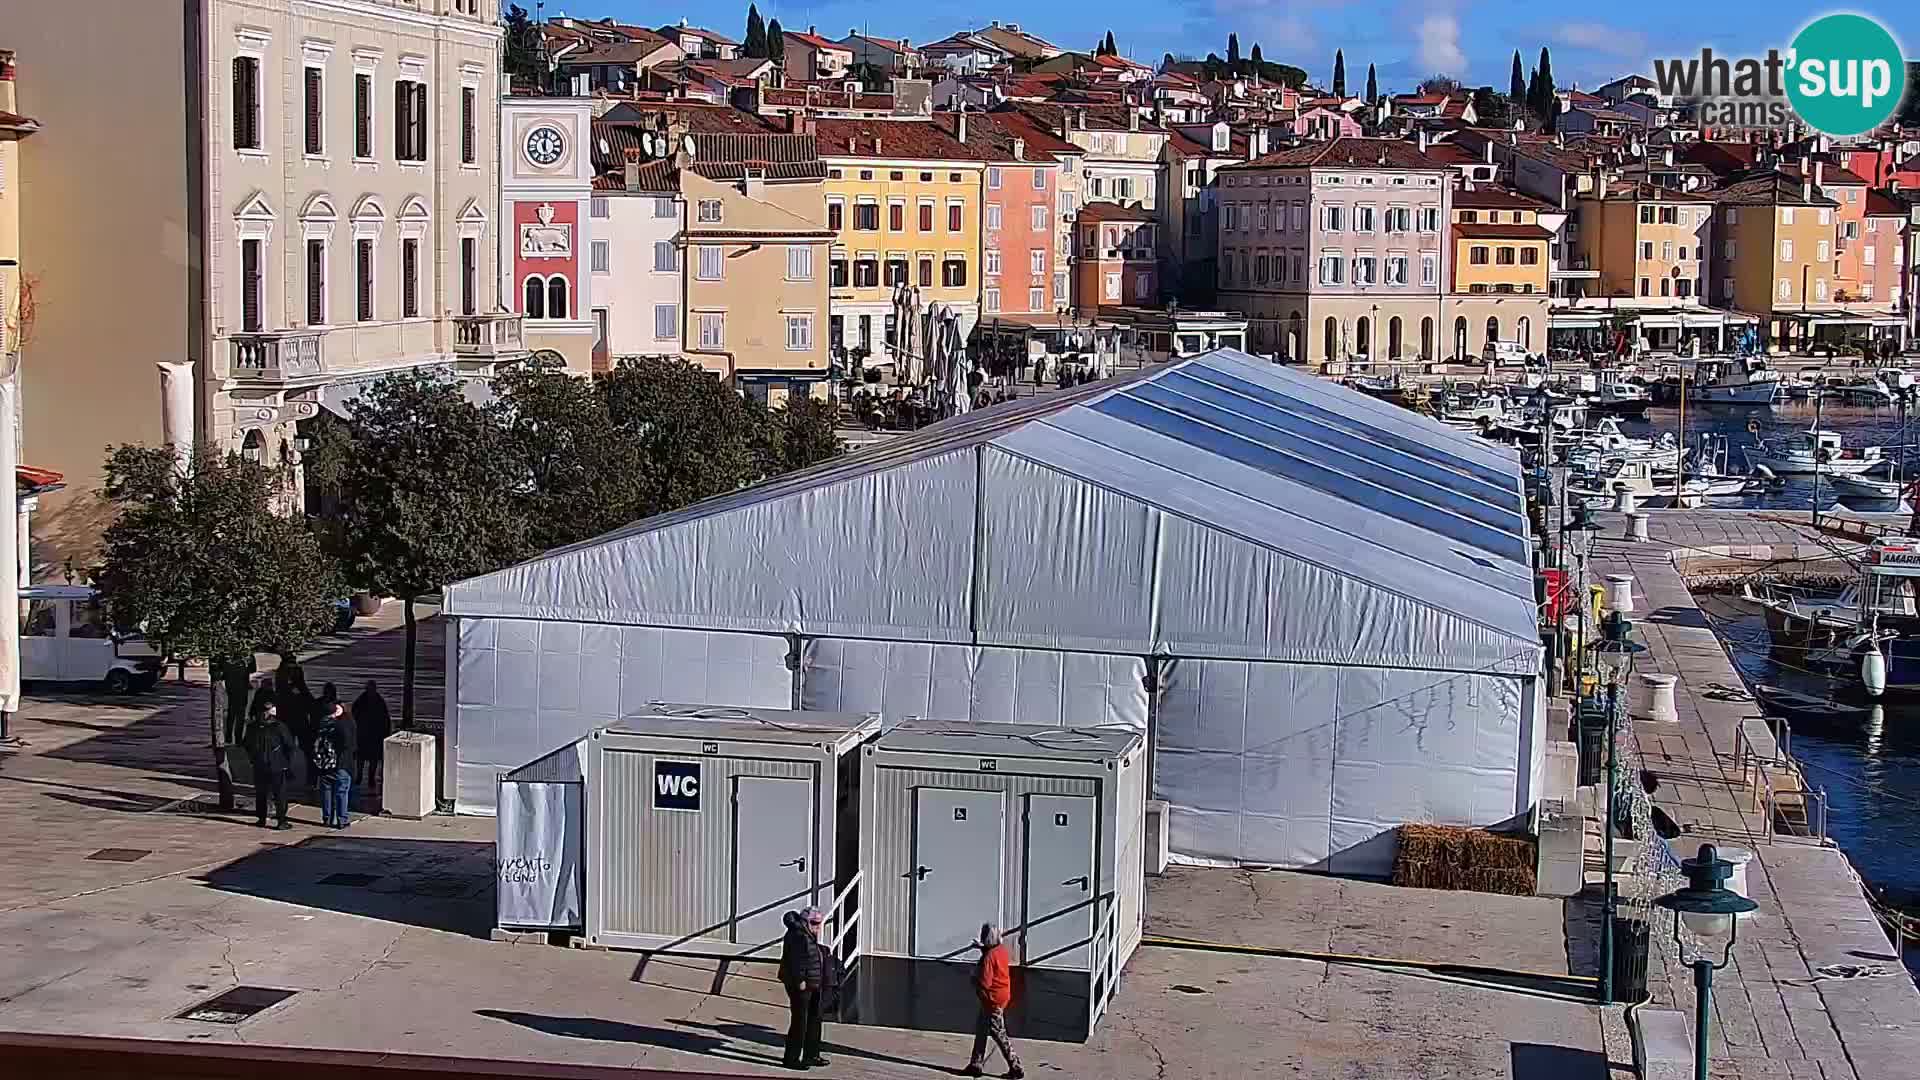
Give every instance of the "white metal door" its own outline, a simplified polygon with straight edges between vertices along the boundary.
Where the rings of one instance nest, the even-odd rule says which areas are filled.
[[[1098,801],[1091,797],[1036,794],[1027,797],[1025,820],[1026,855],[1024,896],[1022,961],[1023,965],[1086,970],[1095,923],[1095,818]]]
[[[912,955],[919,958],[966,959],[983,922],[1003,926],[1005,804],[1002,792],[923,787],[916,789],[913,880]]]
[[[817,868],[813,864],[813,783],[807,779],[739,777],[734,796],[734,942],[756,944],[777,940],[784,933],[783,914],[811,903],[810,886]]]

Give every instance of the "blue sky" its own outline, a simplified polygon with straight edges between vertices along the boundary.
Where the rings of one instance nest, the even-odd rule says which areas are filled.
[[[1088,49],[1109,28],[1124,53],[1154,63],[1166,52],[1204,56],[1209,50],[1225,54],[1228,31],[1238,31],[1243,51],[1259,41],[1265,59],[1299,65],[1324,84],[1330,80],[1334,49],[1344,48],[1351,91],[1363,89],[1368,62],[1378,65],[1383,90],[1399,91],[1440,70],[1472,85],[1506,86],[1515,48],[1530,69],[1543,45],[1549,47],[1557,83],[1592,86],[1629,71],[1651,72],[1651,57],[1696,55],[1703,45],[1727,55],[1747,55],[1786,45],[1805,21],[1835,9],[1872,15],[1890,28],[1910,57],[1920,57],[1920,5],[1910,0],[1874,0],[1834,8],[1775,0],[1698,0],[1682,4],[1621,3],[1574,8],[1528,0],[1113,0],[1053,0],[1038,7],[1018,3],[996,11],[989,5],[926,0],[908,5],[842,0],[770,0],[760,12],[794,30],[813,25],[836,39],[853,27],[923,43],[995,19],[1017,23],[1067,48]],[[673,5],[637,0],[565,0],[547,3],[544,11],[657,25],[684,17],[740,37],[747,4],[720,3]]]

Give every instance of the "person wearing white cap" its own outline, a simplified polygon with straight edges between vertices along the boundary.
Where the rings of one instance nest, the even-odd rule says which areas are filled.
[[[822,966],[817,942],[824,916],[817,908],[809,907],[802,910],[787,912],[783,919],[786,928],[779,967],[779,977],[787,992],[790,1009],[790,1023],[786,1041],[783,1063],[787,1068],[800,1069],[826,1066],[829,1061],[820,1055]]]

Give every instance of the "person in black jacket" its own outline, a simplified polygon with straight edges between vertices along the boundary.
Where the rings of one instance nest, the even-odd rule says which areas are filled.
[[[822,966],[817,937],[825,917],[818,909],[809,907],[801,911],[787,912],[783,920],[786,927],[779,967],[779,977],[788,994],[790,1010],[790,1021],[783,1062],[787,1068],[798,1069],[826,1066],[829,1062],[820,1055]]]
[[[365,775],[364,786],[371,792],[382,769],[383,762],[384,740],[392,733],[391,717],[387,706],[374,680],[368,679],[363,691],[353,702],[351,712],[357,731],[357,753]]]
[[[249,756],[254,778],[256,824],[266,828],[269,799],[273,802],[276,813],[276,829],[289,830],[287,791],[288,774],[298,747],[294,736],[279,719],[275,705],[265,703],[256,713],[243,738],[243,744]]]

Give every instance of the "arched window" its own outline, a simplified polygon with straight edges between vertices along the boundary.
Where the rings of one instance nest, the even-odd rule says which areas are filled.
[[[570,317],[568,302],[568,280],[559,274],[548,278],[547,289],[547,317],[551,319],[566,319]]]
[[[1397,360],[1401,357],[1403,339],[1402,320],[1400,316],[1395,316],[1390,319],[1387,353],[1390,359]]]
[[[1356,355],[1371,359],[1371,318],[1362,315],[1357,321],[1355,339],[1355,349]]]
[[[1305,359],[1304,321],[1300,311],[1292,312],[1289,322],[1287,359],[1293,363],[1303,363]]]
[[[1324,361],[1331,362],[1339,359],[1339,333],[1337,321],[1334,317],[1330,316],[1325,319],[1324,330]]]
[[[1531,350],[1530,318],[1522,317],[1517,322],[1516,334],[1519,344],[1525,349]]]
[[[525,317],[531,319],[545,319],[545,281],[537,275],[528,276],[525,283],[524,312]]]
[[[1434,359],[1435,333],[1435,326],[1434,319],[1430,316],[1422,319],[1420,357],[1422,361],[1430,361]]]
[[[1454,344],[1453,349],[1456,360],[1464,359],[1467,354],[1468,346],[1468,323],[1464,315],[1456,318],[1454,329]]]
[[[1487,321],[1486,328],[1486,336],[1485,341],[1488,343],[1494,343],[1500,340],[1499,333],[1499,321],[1497,317],[1490,316]]]

